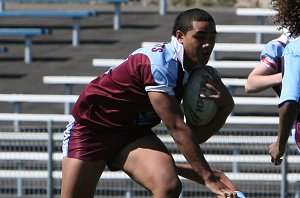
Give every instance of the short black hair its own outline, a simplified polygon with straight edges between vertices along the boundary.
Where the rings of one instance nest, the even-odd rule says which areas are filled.
[[[179,30],[185,34],[186,34],[186,32],[192,29],[192,22],[197,21],[209,21],[215,23],[214,19],[213,18],[209,13],[204,10],[198,8],[194,8],[182,12],[179,14],[175,20],[174,27],[173,25],[172,35],[174,36],[176,35],[176,31]]]

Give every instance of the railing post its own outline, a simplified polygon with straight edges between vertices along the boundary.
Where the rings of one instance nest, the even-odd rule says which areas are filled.
[[[131,180],[129,178],[127,181],[127,186],[126,193],[125,197],[128,198],[132,198],[132,191],[133,185]]]
[[[73,18],[73,23],[72,38],[72,46],[76,47],[79,46],[80,42],[80,19],[78,18]]]
[[[283,155],[283,160],[281,164],[281,172],[282,176],[281,185],[281,198],[286,198],[288,194],[287,181],[288,165],[287,159],[288,157],[288,148],[290,147],[286,146],[286,151],[284,157]]]
[[[68,113],[69,115],[72,108],[72,104],[68,102],[67,101],[64,105],[64,114],[68,115]],[[72,93],[73,85],[71,84],[65,84],[65,95],[71,95]]]
[[[47,123],[48,141],[47,149],[48,151],[48,158],[47,167],[48,173],[47,190],[47,198],[53,198],[53,158],[52,154],[53,150],[53,124],[51,120],[50,119]]]
[[[113,23],[113,29],[115,30],[119,30],[121,26],[121,4],[120,2],[116,2],[114,3],[115,9]]]
[[[238,173],[239,171],[239,162],[237,161],[233,161],[232,164],[232,169],[234,173]],[[240,150],[238,146],[238,145],[234,148],[233,153],[233,155],[237,155],[240,154]]]
[[[21,111],[21,103],[19,102],[15,102],[14,105],[14,113],[20,113]],[[20,121],[16,120],[14,120],[14,130],[15,132],[19,132],[20,130]]]
[[[167,4],[166,0],[160,0],[160,7],[159,14],[161,15],[165,15],[167,10]]]
[[[23,196],[23,180],[20,176],[17,180],[17,198],[22,198]],[[21,160],[19,163],[18,161],[18,170],[24,170],[24,166]]]
[[[295,182],[295,187],[294,185],[295,193],[295,198],[300,198],[300,181],[296,181],[298,182]]]
[[[24,60],[26,64],[28,64],[32,62],[32,37],[30,36],[25,36],[25,45],[24,56]]]
[[[0,0],[0,11],[4,11],[5,9],[5,0]]]
[[[256,43],[263,43],[263,33],[256,33]]]
[[[72,93],[72,88],[73,88],[72,84],[65,84],[65,95],[71,95]]]

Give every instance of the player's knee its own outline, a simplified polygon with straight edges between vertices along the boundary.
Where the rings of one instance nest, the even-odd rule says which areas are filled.
[[[164,196],[162,197],[177,197],[180,195],[182,188],[182,184],[179,178],[177,177],[162,177],[160,181],[161,182],[158,182],[156,187],[154,191],[156,192],[153,194],[160,194]]]
[[[180,194],[182,189],[182,184],[180,180],[179,181],[179,177],[178,179],[174,180],[170,183],[169,184],[168,186],[167,184],[166,192],[167,196],[172,197],[179,197]]]

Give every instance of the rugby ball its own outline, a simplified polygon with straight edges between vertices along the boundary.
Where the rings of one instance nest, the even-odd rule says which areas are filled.
[[[211,91],[207,88],[205,84],[209,81],[213,81],[216,77],[219,78],[217,71],[213,67],[209,66],[196,66],[190,73],[186,84],[183,90],[183,101],[182,103],[186,121],[187,124],[191,124],[194,126],[201,126],[207,124],[215,115],[217,111],[217,106],[215,101],[200,98],[200,94],[209,95],[211,94]]]

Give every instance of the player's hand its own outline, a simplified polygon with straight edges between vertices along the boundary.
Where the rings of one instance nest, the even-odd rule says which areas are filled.
[[[271,157],[271,162],[275,165],[280,165],[282,162],[282,157],[284,154],[285,150],[280,150],[280,147],[278,142],[277,141],[273,143],[269,146],[269,153]]]
[[[206,181],[205,182],[206,187],[216,194],[217,196],[217,198],[234,198],[236,197],[236,193],[235,191],[230,189],[224,184],[215,176],[213,175]]]
[[[219,74],[213,67],[208,67],[207,72],[214,78],[206,82],[205,86],[210,90],[211,94],[209,95],[202,94],[199,96],[203,99],[205,99],[214,100],[219,108],[224,109],[232,110],[234,106],[234,102],[232,97],[228,89],[224,83],[223,83]]]
[[[215,169],[212,169],[214,175],[225,185],[230,189],[236,191],[238,190],[237,186],[228,178],[230,177],[227,177],[223,171]]]
[[[232,107],[233,109],[234,103],[233,99],[229,91],[225,85],[221,82],[222,83],[212,82],[208,82],[207,81],[206,86],[212,93],[211,95],[205,95],[201,94],[200,97],[204,99],[214,100],[220,109],[221,108],[227,108]]]

